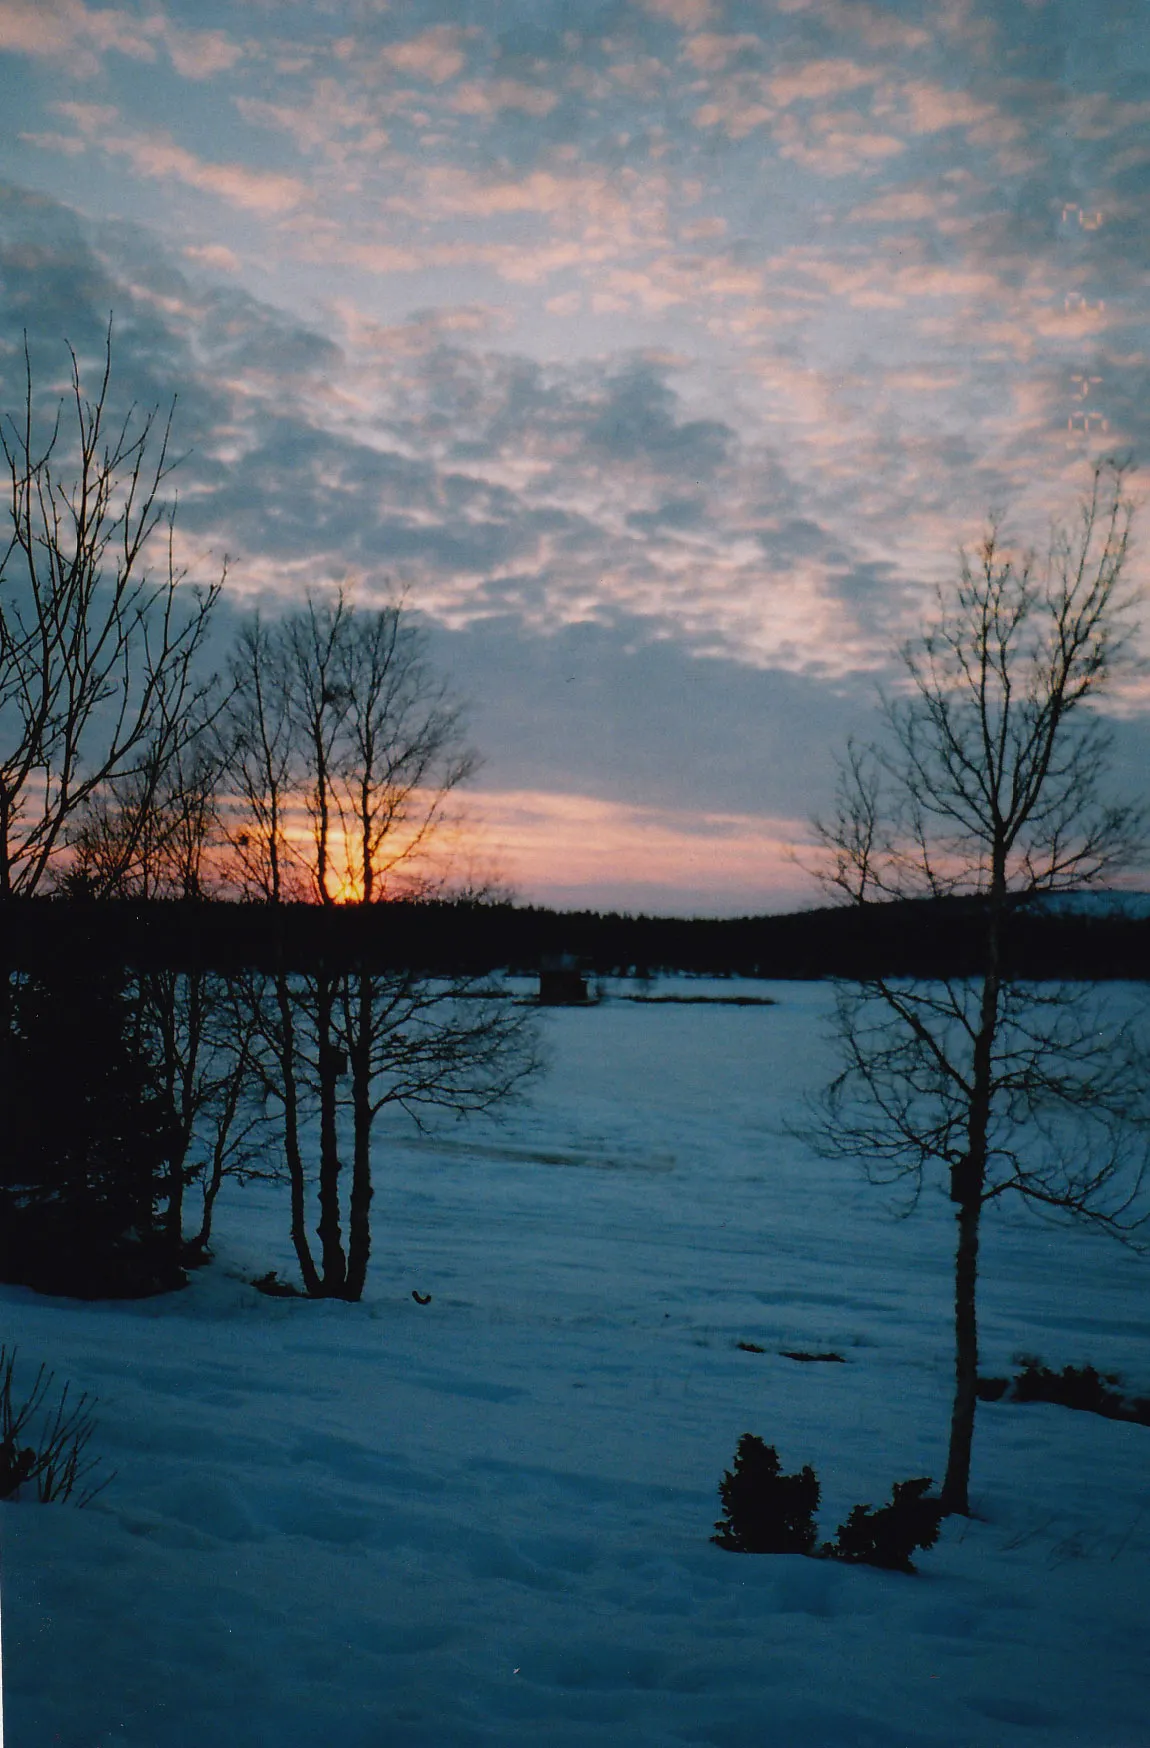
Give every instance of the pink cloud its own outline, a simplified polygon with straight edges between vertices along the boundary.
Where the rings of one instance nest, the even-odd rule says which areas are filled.
[[[915,133],[935,133],[955,127],[964,128],[972,142],[993,145],[1006,144],[1018,138],[1024,132],[1021,123],[1004,115],[991,104],[978,101],[967,92],[943,87],[927,80],[904,84],[899,93],[909,106],[911,127]]]
[[[139,174],[159,179],[174,179],[190,187],[214,194],[239,209],[272,215],[290,211],[307,198],[305,184],[292,177],[249,169],[241,165],[209,163],[160,136],[126,136],[105,141],[105,149],[127,157]]]
[[[744,50],[760,50],[763,43],[758,36],[747,34],[726,35],[703,33],[689,38],[683,46],[683,56],[699,69],[708,72],[721,71],[732,58]]]
[[[740,140],[768,123],[783,152],[820,174],[840,175],[865,166],[865,161],[892,156],[902,149],[901,142],[877,130],[856,109],[829,110],[822,106],[826,101],[875,85],[882,73],[842,58],[813,60],[767,76],[757,73],[737,73],[719,77],[710,87],[707,100],[694,111],[693,122],[701,129],[720,128],[731,140]]]
[[[379,104],[350,94],[336,79],[324,78],[317,81],[305,103],[276,104],[260,99],[241,97],[237,99],[237,108],[246,121],[286,133],[299,151],[309,154],[320,153],[330,161],[342,165],[354,158],[378,155],[389,143],[389,135],[378,123]]]
[[[244,50],[221,30],[184,30],[167,23],[163,31],[163,39],[174,68],[184,77],[195,80],[206,79],[217,73],[230,70],[242,57]]]
[[[800,100],[814,101],[843,94],[875,83],[880,76],[878,71],[861,67],[848,59],[816,60],[772,76],[767,82],[767,91],[772,101],[782,108]]]
[[[157,57],[146,23],[116,8],[91,10],[80,0],[0,0],[0,50],[67,62],[75,73],[88,78],[99,70],[100,55],[111,48],[136,59],[151,61]]]
[[[596,224],[612,228],[620,245],[633,237],[637,225],[650,232],[652,217],[661,234],[662,208],[652,213],[644,210],[644,193],[633,174],[624,173],[618,181],[604,173],[569,171],[535,170],[517,177],[485,178],[457,165],[427,169],[416,191],[397,196],[389,203],[395,210],[430,219],[460,216],[489,218],[532,213],[570,225]]]
[[[789,114],[779,117],[772,131],[782,155],[821,175],[834,177],[859,174],[905,151],[905,142],[892,135],[869,130],[863,118],[850,111],[817,114],[804,120]]]
[[[529,85],[517,80],[505,78],[482,82],[471,82],[460,86],[450,99],[450,108],[460,114],[489,117],[506,110],[515,110],[538,117],[547,116],[559,102],[558,94],[539,86]]]
[[[952,390],[960,385],[963,379],[959,373],[922,368],[888,370],[884,375],[883,382],[885,388],[917,394],[929,394]]]
[[[67,62],[70,72],[89,78],[99,71],[101,56],[111,50],[137,60],[155,62],[158,44],[165,48],[176,71],[185,77],[200,80],[233,67],[244,51],[221,30],[200,31],[176,26],[161,12],[155,10],[142,17],[114,7],[90,8],[81,0],[0,0],[0,50]]]
[[[652,16],[666,20],[684,29],[698,29],[710,21],[714,13],[713,0],[639,0],[642,9]]]
[[[894,262],[867,256],[855,249],[849,258],[811,249],[793,249],[774,259],[770,265],[779,278],[794,284],[796,275],[816,281],[829,294],[859,308],[896,308],[916,299],[958,299],[968,304],[998,302],[1002,295],[1002,286],[992,272],[977,268],[945,267],[907,261]]]
[[[854,209],[849,216],[852,220],[871,223],[893,222],[898,223],[907,222],[916,223],[937,219],[941,206],[953,204],[954,196],[939,196],[920,190],[908,190],[883,196]]]
[[[742,102],[737,101],[717,101],[700,106],[692,118],[695,125],[701,129],[721,128],[728,138],[737,141],[746,137],[757,128],[771,121],[774,111],[760,102],[750,100]]]
[[[53,108],[74,122],[82,135],[108,154],[125,158],[138,174],[158,180],[174,180],[201,191],[213,193],[237,209],[273,215],[285,213],[305,202],[308,192],[304,184],[292,177],[250,169],[237,164],[205,162],[161,133],[112,132],[119,120],[119,112],[112,107],[59,102]]]
[[[391,45],[382,51],[380,60],[396,71],[412,75],[436,85],[444,83],[457,75],[464,65],[465,58],[462,46],[463,32],[454,26],[434,26],[408,41]]]
[[[24,142],[37,148],[61,153],[73,157],[81,155],[88,149],[87,142],[75,135],[67,135],[56,132],[22,132],[18,137]]]
[[[855,34],[871,47],[882,49],[912,49],[926,46],[930,41],[930,33],[923,28],[906,24],[891,12],[869,5],[860,0],[775,0],[776,10],[782,14],[815,13],[822,24],[838,31]]]
[[[723,237],[728,231],[728,221],[720,216],[711,216],[687,223],[680,228],[680,237],[683,242],[703,241]]]
[[[54,112],[73,122],[83,136],[90,139],[113,128],[120,119],[120,111],[113,106],[79,102],[59,102],[51,106]]]
[[[189,245],[184,248],[183,253],[187,258],[205,266],[229,272],[239,271],[240,259],[233,250],[222,244],[207,244],[205,245]]]
[[[658,275],[635,269],[614,268],[599,278],[598,284],[604,288],[593,292],[592,307],[598,309],[624,310],[632,307],[656,314],[685,301],[686,293],[660,282]]]
[[[317,239],[317,247],[305,253],[305,257],[314,260],[335,259],[377,274],[417,271],[432,265],[451,265],[454,261],[440,258],[440,251],[427,247],[415,249],[381,243],[337,243],[330,249],[324,246],[322,239]]]

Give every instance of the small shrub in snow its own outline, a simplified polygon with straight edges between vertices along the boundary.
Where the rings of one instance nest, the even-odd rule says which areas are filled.
[[[876,1510],[868,1505],[856,1505],[838,1530],[835,1544],[824,1544],[820,1552],[825,1557],[852,1563],[864,1563],[885,1569],[909,1573],[915,1570],[909,1556],[917,1549],[930,1549],[938,1539],[942,1513],[939,1500],[924,1498],[932,1482],[928,1476],[894,1484],[890,1503]]]
[[[1089,1364],[1079,1367],[1067,1365],[1060,1372],[1046,1366],[1035,1356],[1019,1355],[1015,1358],[1021,1369],[1013,1380],[980,1377],[977,1394],[982,1400],[996,1401],[1004,1399],[1019,1403],[1048,1402],[1114,1419],[1150,1425],[1150,1398],[1128,1397],[1115,1387],[1123,1382],[1117,1373],[1102,1374]]]
[[[738,1441],[733,1470],[725,1472],[719,1486],[724,1515],[710,1540],[729,1551],[752,1553],[796,1553],[910,1573],[915,1570],[909,1557],[917,1549],[929,1549],[937,1541],[943,1512],[940,1500],[924,1497],[932,1484],[928,1476],[894,1484],[891,1502],[877,1510],[868,1505],[856,1505],[838,1530],[836,1540],[818,1546],[815,1518],[821,1492],[817,1476],[809,1465],[794,1475],[783,1475],[777,1450],[749,1432]]]
[[[1033,1357],[1022,1357],[1021,1369],[1014,1382],[1013,1399],[1019,1402],[1045,1401],[1114,1418],[1121,1417],[1125,1404],[1121,1394],[1109,1387],[1121,1381],[1117,1374],[1102,1376],[1090,1364],[1079,1368],[1067,1364],[1059,1374]]]
[[[710,1539],[729,1551],[753,1553],[812,1553],[817,1535],[814,1514],[819,1504],[819,1483],[813,1470],[808,1465],[795,1475],[783,1475],[777,1450],[749,1432],[739,1439],[732,1471],[726,1471],[719,1487],[724,1516],[715,1526],[717,1533]]]
[[[15,1352],[0,1346],[0,1500],[16,1499],[24,1486],[34,1482],[40,1503],[68,1500],[76,1492],[79,1506],[87,1505],[112,1477],[90,1484],[96,1463],[84,1455],[94,1426],[86,1394],[70,1407],[68,1403],[69,1386],[65,1383],[54,1409],[46,1405],[54,1375],[41,1364],[30,1391],[21,1399],[14,1395]],[[37,1435],[28,1430],[39,1415],[42,1421]]]

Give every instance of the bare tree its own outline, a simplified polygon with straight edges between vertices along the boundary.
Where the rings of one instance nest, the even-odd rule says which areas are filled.
[[[423,640],[401,606],[358,611],[338,595],[330,604],[313,601],[275,626],[250,628],[241,642],[233,672],[236,687],[222,720],[232,733],[233,810],[230,831],[243,883],[274,903],[290,895],[285,870],[321,906],[353,893],[363,906],[432,890],[434,857],[449,798],[476,762],[464,739],[461,711],[427,661]],[[490,1109],[512,1091],[537,1065],[531,1018],[471,978],[433,977],[413,968],[383,972],[362,961],[344,965],[329,958],[306,973],[253,974],[245,982],[247,1012],[256,1016],[260,1047],[253,1053],[266,1093],[279,1108],[291,1190],[291,1233],[306,1292],[316,1296],[360,1298],[369,1260],[373,1127],[383,1105],[397,1102],[414,1115],[435,1107],[461,1113]],[[312,1188],[305,1161],[312,1133],[318,1143],[316,1255],[307,1227]],[[286,820],[302,798],[305,826],[290,832]]]
[[[334,835],[339,824],[338,781],[344,731],[350,699],[343,681],[344,652],[352,633],[352,616],[341,594],[331,604],[318,605],[310,596],[305,609],[290,616],[281,626],[281,645],[288,686],[287,702],[311,836],[311,854],[305,860],[316,900],[328,906],[341,894],[332,892]]]
[[[1137,1199],[1146,1166],[1145,1054],[1136,1025],[1086,986],[1023,983],[1012,976],[1004,957],[1010,916],[1050,895],[1098,885],[1130,862],[1142,843],[1140,810],[1107,798],[1109,733],[1093,706],[1124,655],[1133,599],[1123,583],[1132,510],[1119,464],[1103,463],[1071,529],[1054,529],[1045,558],[1012,555],[993,521],[973,561],[964,554],[955,589],[939,592],[935,624],[903,651],[907,684],[884,708],[886,733],[872,748],[849,747],[832,818],[816,825],[825,883],[857,904],[886,899],[964,897],[972,902],[981,939],[979,976],[969,979],[874,978],[839,988],[838,1033],[846,1064],[829,1090],[821,1138],[827,1149],[864,1161],[874,1181],[908,1181],[916,1199],[931,1168],[941,1168],[956,1214],[955,1387],[943,1505],[967,1514],[978,1366],[976,1295],[981,1216],[987,1205],[1013,1191],[1039,1212],[1078,1219],[1119,1236],[1139,1223]]]
[[[399,1105],[419,1123],[433,1110],[459,1115],[490,1111],[509,1096],[539,1067],[532,1013],[477,978],[330,966],[311,974],[249,976],[246,1011],[257,1016],[261,1048],[257,1060],[266,1093],[279,1108],[291,1194],[291,1236],[308,1295],[359,1300],[364,1289],[371,1250],[371,1207],[374,1195],[372,1145],[375,1120],[385,1105]],[[309,1237],[308,1213],[315,1195],[318,1253]],[[314,1180],[306,1164],[312,1136],[318,1156]]]
[[[95,400],[87,399],[76,354],[71,353],[71,388],[45,436],[38,429],[35,392],[27,349],[23,408],[3,421],[0,437],[8,473],[8,541],[0,560],[0,898],[39,891],[58,863],[72,821],[113,782],[135,783],[140,801],[162,780],[182,746],[208,689],[196,670],[219,586],[202,591],[187,588],[173,556],[174,509],[160,495],[174,464],[170,451],[170,424],[133,407],[118,421],[110,413],[111,326]]]
[[[296,896],[295,865],[288,827],[298,775],[295,715],[289,704],[287,658],[279,628],[269,629],[257,614],[240,632],[228,663],[228,691],[216,725],[229,792],[225,805],[225,834],[230,848],[232,881],[246,895],[275,903]]]
[[[229,978],[194,962],[184,966],[143,965],[130,974],[134,1005],[167,1113],[164,1225],[171,1251],[189,1266],[206,1259],[216,1199],[226,1176],[242,1181],[279,1175],[260,1160],[268,1125],[252,1060],[254,1024],[235,1004]],[[161,774],[135,772],[111,781],[88,800],[69,833],[71,860],[59,883],[65,891],[97,898],[201,900],[209,895],[213,882],[209,862],[218,835],[219,739],[210,720],[195,738],[188,737]],[[189,1240],[184,1233],[186,1191],[196,1183],[202,1191],[198,1230]]]
[[[338,682],[345,705],[340,783],[340,804],[349,882],[365,904],[398,894],[412,895],[426,886],[421,853],[435,840],[448,798],[476,769],[476,756],[465,744],[461,709],[444,680],[434,674],[427,659],[423,639],[400,604],[394,604],[367,615],[352,615],[339,651]]]
[[[279,1178],[280,1172],[265,1160],[270,1125],[253,1059],[257,1028],[252,1014],[234,998],[236,979],[196,966],[188,969],[148,968],[137,974],[141,1014],[156,1063],[169,1115],[165,1220],[170,1243],[186,1266],[204,1262],[210,1241],[215,1202],[226,1177],[242,1182]],[[185,1195],[197,1183],[201,1193],[198,1228],[189,1239],[184,1229]]]
[[[218,835],[218,791],[221,767],[217,748],[206,726],[196,735],[189,730],[182,743],[167,753],[145,748],[138,766],[123,776],[112,778],[80,808],[65,834],[70,858],[55,880],[64,892],[96,898],[204,898],[213,887],[211,859]]]

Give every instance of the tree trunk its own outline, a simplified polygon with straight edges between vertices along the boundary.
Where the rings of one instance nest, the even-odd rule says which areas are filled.
[[[295,1059],[294,1026],[291,1010],[291,997],[286,976],[280,973],[275,977],[276,997],[280,1015],[280,1067],[284,1117],[284,1140],[290,1180],[291,1234],[306,1293],[316,1298],[323,1295],[323,1287],[310,1250],[306,1229],[306,1193],[303,1164],[299,1144],[299,1119]]]
[[[229,1073],[223,1107],[218,1111],[210,1171],[203,1185],[203,1204],[200,1231],[187,1247],[202,1261],[206,1256],[210,1242],[215,1200],[221,1187],[229,1138],[236,1116],[249,1068],[248,1048],[245,1040]]]
[[[185,1246],[185,1251],[197,1258],[202,1260],[206,1259],[210,1244],[215,1201],[222,1183],[222,1170],[217,1162],[213,1162],[213,1170],[204,1185],[202,1214],[199,1232]]]
[[[178,1158],[174,1160],[169,1187],[169,1236],[179,1250],[183,1248],[183,1208],[185,1187],[188,1180],[186,1161],[191,1146],[200,1102],[198,1080],[207,999],[206,977],[202,970],[172,973],[170,984],[165,983],[165,993],[170,996],[170,1049],[174,1070],[179,1073],[179,1133]],[[178,1047],[178,1032],[181,982],[185,994],[186,1038],[182,1059]]]
[[[226,1129],[221,1125],[213,1151],[211,1170],[203,1185],[203,1202],[200,1229],[194,1238],[188,1241],[184,1249],[195,1262],[184,1266],[196,1266],[206,1260],[210,1243],[215,1202],[222,1184],[226,1138]],[[292,1184],[294,1197],[295,1178],[293,1173]]]
[[[9,1120],[12,1083],[13,1030],[15,1022],[15,972],[10,961],[8,947],[8,931],[11,925],[11,912],[0,899],[0,1130],[6,1130]]]
[[[371,1054],[373,1009],[371,976],[361,971],[358,982],[354,1045],[351,1055],[353,1082],[353,1120],[354,1126],[352,1180],[349,1208],[349,1263],[345,1297],[356,1302],[362,1297],[370,1254],[370,1205],[372,1196],[370,1144],[373,1115],[371,1103]]]
[[[0,902],[9,899],[12,894],[10,848],[10,823],[11,805],[9,792],[6,784],[0,782]]]
[[[313,740],[316,756],[316,797],[317,815],[316,842],[316,878],[320,901],[324,906],[333,903],[328,887],[328,852],[330,829],[328,789],[329,784],[322,718],[317,715],[313,724]]]
[[[1001,935],[1005,906],[1005,864],[1001,849],[995,855],[989,901],[986,968],[981,993],[979,1029],[974,1042],[967,1119],[967,1149],[964,1157],[952,1170],[950,1195],[955,1204],[958,1232],[955,1269],[955,1389],[946,1475],[941,1496],[945,1512],[969,1515],[969,1479],[976,1408],[978,1355],[976,1292],[980,1218],[987,1166],[993,1082],[993,1055],[1000,1017],[1001,977]]]
[[[186,1145],[176,1145],[169,1156],[166,1189],[166,1203],[164,1225],[165,1243],[177,1257],[183,1245],[184,1161],[186,1154]]]
[[[955,1390],[952,1413],[947,1468],[941,1494],[942,1509],[947,1513],[969,1515],[969,1482],[977,1397],[978,1356],[976,1294],[981,1198],[962,1202],[957,1212],[958,1237],[955,1274]]]
[[[334,980],[322,970],[316,977],[316,1026],[320,1108],[320,1164],[319,1187],[320,1218],[316,1233],[321,1241],[322,1291],[325,1296],[340,1297],[345,1293],[347,1267],[341,1232],[339,1176],[341,1171],[337,1123],[337,1081],[343,1065],[342,1056],[333,1039]]]
[[[166,1244],[177,1257],[183,1242],[182,1226],[184,1185],[184,1164],[190,1141],[187,1101],[187,1082],[177,1089],[181,1079],[178,1044],[177,993],[178,974],[171,976],[161,970],[152,979],[141,979],[141,991],[150,1002],[159,1029],[163,1059],[164,1094],[171,1131],[165,1188],[166,1204],[163,1230]]]
[[[9,1118],[11,1087],[12,1033],[14,1019],[13,968],[9,959],[9,935],[13,925],[10,853],[10,799],[7,786],[0,782],[0,1121],[6,1129]]]

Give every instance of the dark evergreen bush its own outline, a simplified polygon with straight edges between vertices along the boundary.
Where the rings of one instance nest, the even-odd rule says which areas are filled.
[[[891,1503],[876,1510],[868,1505],[856,1505],[838,1530],[835,1544],[825,1544],[820,1551],[824,1556],[851,1563],[865,1563],[885,1569],[910,1573],[915,1570],[909,1555],[917,1549],[930,1549],[938,1539],[942,1513],[939,1501],[924,1497],[932,1482],[928,1476],[894,1484]]]
[[[54,966],[20,982],[12,991],[3,1075],[0,1079],[0,1278],[42,1291],[85,1298],[146,1296],[185,1284],[177,1249],[160,1216],[173,1144],[171,1108],[149,1052],[127,973],[101,963],[81,962]]]
[[[724,1516],[715,1526],[717,1533],[710,1539],[727,1550],[751,1553],[812,1553],[817,1533],[814,1517],[819,1501],[819,1484],[813,1469],[806,1465],[797,1475],[783,1475],[777,1450],[749,1432],[738,1441],[733,1471],[726,1471],[719,1487]]]
[[[1121,1381],[1117,1375],[1104,1376],[1089,1364],[1079,1368],[1067,1364],[1059,1374],[1032,1357],[1024,1357],[1021,1362],[1021,1369],[1014,1382],[1013,1399],[1019,1402],[1045,1401],[1114,1418],[1124,1417],[1125,1403],[1121,1394],[1109,1387]]]
[[[1004,1399],[1019,1403],[1046,1402],[1115,1419],[1150,1425],[1150,1398],[1128,1397],[1118,1388],[1123,1381],[1119,1373],[1102,1374],[1089,1364],[1079,1367],[1067,1365],[1059,1372],[1045,1365],[1035,1356],[1015,1355],[1020,1368],[1014,1380],[979,1378],[978,1393],[981,1399],[995,1401]]]
[[[877,1510],[868,1505],[856,1505],[838,1530],[836,1541],[816,1547],[817,1532],[814,1517],[819,1505],[820,1485],[810,1465],[793,1475],[783,1475],[777,1450],[749,1432],[739,1439],[733,1470],[725,1472],[719,1488],[724,1514],[711,1540],[726,1550],[751,1553],[796,1553],[910,1573],[915,1570],[909,1557],[914,1550],[931,1548],[938,1538],[943,1513],[940,1500],[924,1497],[932,1484],[929,1476],[894,1484],[891,1503]]]

